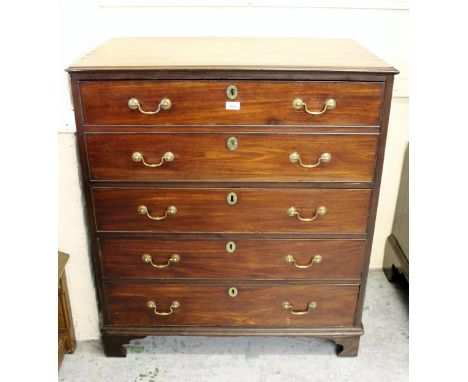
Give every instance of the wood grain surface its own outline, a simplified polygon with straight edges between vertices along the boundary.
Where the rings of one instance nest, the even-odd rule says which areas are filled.
[[[234,240],[235,248],[234,252],[228,252],[226,247],[230,239],[174,239],[170,240],[134,238],[101,238],[100,245],[104,278],[114,279],[125,278],[176,279],[242,279],[265,280],[307,279],[314,280],[355,279],[359,281],[366,240],[336,240],[238,239]],[[142,254],[149,254],[156,265],[166,264],[173,254],[180,255],[180,261],[165,268],[156,268],[142,261]],[[287,263],[284,257],[289,255],[293,255],[298,265],[308,265],[315,256],[321,256],[322,261],[306,269],[297,268],[294,264]]]
[[[184,232],[242,232],[251,233],[274,232],[282,233],[289,232],[322,233],[362,233],[366,232],[369,203],[371,191],[366,189],[357,190],[347,189],[244,189],[233,188],[197,189],[160,188],[156,189],[146,188],[103,188],[93,188],[93,197],[98,231]],[[309,222],[300,221],[295,217],[288,216],[287,211],[291,206],[295,207],[305,219],[313,217],[318,206],[325,206],[328,210],[327,214]],[[175,206],[178,214],[168,216],[164,220],[156,221],[138,213],[137,210],[139,205],[146,205],[151,216],[163,216],[168,206]],[[230,192],[236,192],[238,202],[234,205],[228,205],[227,198]]]
[[[130,71],[172,69],[214,69],[214,71],[222,69],[242,69],[247,72],[251,69],[258,73],[270,70],[293,70],[386,73],[398,73],[398,71],[384,62],[354,41],[349,39],[287,38],[221,37],[136,37],[132,38],[112,38],[70,66],[69,72],[92,71],[111,71],[126,70]]]
[[[176,181],[288,181],[311,182],[320,181],[343,182],[371,182],[373,178],[378,137],[374,135],[258,134],[244,134],[232,133],[206,134],[183,132],[166,134],[159,133],[149,134],[86,134],[87,150],[91,179],[102,181],[144,181],[153,182]],[[322,163],[314,168],[306,168],[290,162],[289,155],[298,151],[304,164],[316,164],[322,153],[330,153],[333,157],[329,163]],[[141,162],[134,162],[131,155],[135,152],[140,152],[148,164],[159,164],[162,156],[167,151],[174,153],[174,160],[157,167],[147,167]],[[230,137],[237,138],[238,148],[232,151],[228,149],[227,142]]]
[[[116,283],[106,283],[111,324],[119,325],[158,326],[186,325],[191,326],[245,326],[272,327],[350,326],[354,324],[357,296],[359,288],[358,284],[328,285],[293,285],[271,284],[266,285],[238,284],[214,284],[210,285],[180,284]],[[159,316],[146,306],[148,301],[155,301],[158,311],[166,313],[174,300],[181,304],[170,316]],[[293,315],[283,308],[283,302],[289,302],[295,310],[304,311],[312,300],[318,306],[305,315]],[[237,297],[230,297],[227,290],[234,286],[238,292]]]
[[[384,83],[372,82],[264,81],[174,81],[156,80],[152,81],[80,81],[80,90],[84,123],[90,125],[191,125],[195,124],[216,125],[280,125],[297,124],[343,126],[379,126]],[[321,111],[327,99],[332,98],[336,100],[336,108],[321,115],[309,115],[303,110],[293,109],[293,100],[300,97],[312,111]],[[172,102],[172,107],[153,115],[145,115],[138,110],[130,109],[127,102],[132,98],[137,98],[144,111],[155,111],[162,98],[169,98]],[[240,110],[226,110],[226,88],[233,84],[239,89],[236,101],[240,102]]]

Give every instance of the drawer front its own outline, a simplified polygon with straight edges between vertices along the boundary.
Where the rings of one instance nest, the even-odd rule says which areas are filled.
[[[154,326],[168,325],[175,326],[233,326],[246,327],[251,326],[278,327],[343,326],[350,326],[354,325],[357,298],[359,285],[299,285],[211,284],[207,285],[187,284],[107,283],[108,306],[111,325]],[[310,308],[307,314],[295,315],[283,307],[284,302],[289,303],[294,311],[304,312],[310,303],[316,303],[316,308]],[[149,300],[155,303],[157,312],[169,314],[171,304],[175,301],[179,302],[179,307],[172,309],[172,314],[163,316],[155,314],[154,308],[147,306]],[[234,286],[237,290],[237,296],[231,297],[228,290]]]
[[[93,188],[93,199],[98,231],[190,232],[248,232],[252,233],[267,232],[342,233],[366,233],[369,204],[371,190],[327,189],[245,189],[229,188],[223,189],[179,188]],[[314,221],[300,221],[297,214],[292,214],[292,206],[301,218],[311,219],[315,217]],[[154,220],[149,217],[158,218],[163,220]]]
[[[140,134],[127,134],[86,134],[86,140],[91,180],[133,181],[319,181],[371,182],[373,178],[378,137],[374,135],[323,135],[301,134],[202,134],[196,133],[162,134],[158,133]],[[172,161],[161,160],[165,152],[173,153]],[[330,161],[324,160],[326,153],[330,154]],[[294,152],[299,155],[300,161],[294,158]],[[306,166],[318,165],[312,168],[303,167],[301,163]],[[139,153],[140,157],[134,158]]]
[[[80,81],[80,91],[84,123],[90,125],[282,125],[292,124],[311,125],[380,126],[383,90],[383,83],[358,82],[318,82],[304,81],[300,82],[264,81],[170,81],[156,80],[150,81],[137,80],[133,81]],[[335,99],[336,107],[319,115],[311,115],[305,112],[304,107],[296,110],[293,106],[293,100],[301,98],[311,112],[322,111],[328,99]],[[129,101],[133,98],[138,100],[141,110],[145,112],[157,110],[162,99],[170,99],[171,107],[156,114],[143,114],[140,110],[129,108]],[[228,85],[236,85],[238,92],[237,99],[230,101],[227,97],[226,93]],[[232,102],[239,102],[239,110],[227,110],[227,101]]]
[[[183,239],[171,240],[120,238],[101,238],[100,243],[104,278],[200,279],[263,279],[267,280],[298,279],[359,279],[366,245],[366,240],[289,240],[285,239],[229,240],[212,239],[198,240]]]

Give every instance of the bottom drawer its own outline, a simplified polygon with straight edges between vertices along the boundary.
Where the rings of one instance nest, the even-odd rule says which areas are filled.
[[[359,284],[324,285],[244,284],[163,284],[109,282],[105,285],[107,289],[110,324],[115,325],[146,326],[230,326],[247,327],[251,326],[268,327],[350,326],[354,325]]]

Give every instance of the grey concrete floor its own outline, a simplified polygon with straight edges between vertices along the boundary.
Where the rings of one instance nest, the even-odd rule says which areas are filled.
[[[105,358],[99,340],[79,342],[75,354],[65,356],[59,375],[59,381],[74,382],[157,382],[161,381],[182,382],[186,381],[195,382],[231,382],[322,381],[331,382],[360,381],[398,382],[408,380],[408,291],[404,284],[389,284],[382,271],[371,271],[369,277],[363,320],[365,333],[361,339],[359,356],[355,358],[340,358],[335,355],[335,347],[332,342],[318,338],[278,337],[153,337],[132,341],[128,347],[127,358]]]

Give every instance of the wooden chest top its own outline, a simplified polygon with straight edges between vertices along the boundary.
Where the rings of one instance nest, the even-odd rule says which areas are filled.
[[[396,69],[387,64],[354,41],[347,39],[272,38],[214,38],[196,37],[148,38],[116,38],[108,41],[70,66],[69,71],[122,70],[200,69],[273,70],[288,70],[365,72],[370,73],[399,73]]]

